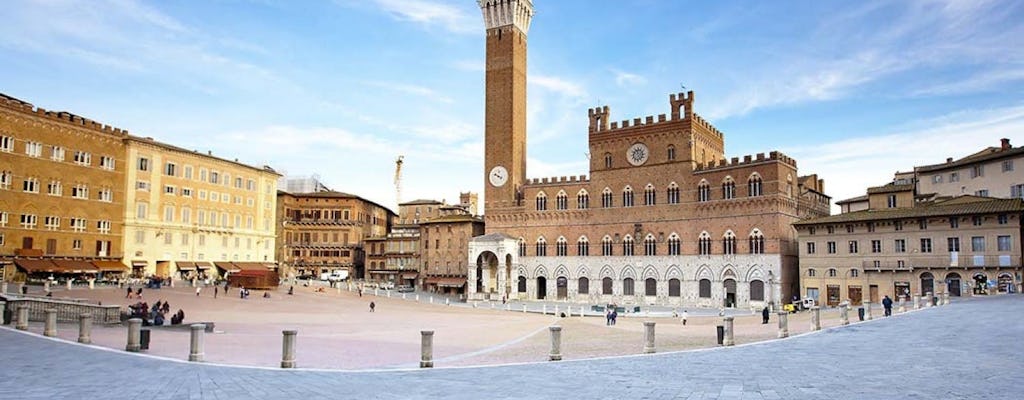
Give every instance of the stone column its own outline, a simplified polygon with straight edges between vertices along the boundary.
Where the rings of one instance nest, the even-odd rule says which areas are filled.
[[[820,306],[812,306],[811,309],[811,331],[817,331],[821,329],[820,322]]]
[[[295,349],[295,344],[297,332],[296,330],[283,330],[283,340],[282,355],[281,368],[296,368]]]
[[[904,313],[906,310],[904,297],[900,296],[898,302],[899,302],[897,311],[900,313]]]
[[[477,292],[476,283],[477,279],[476,274],[476,262],[470,262],[467,274],[467,288],[466,292],[467,298],[472,298],[475,293]]]
[[[79,333],[78,342],[85,344],[91,344],[92,313],[83,313],[79,315]]]
[[[17,330],[28,330],[28,306],[22,303],[18,303],[16,307],[17,318],[16,319],[16,324],[15,326]]]
[[[482,283],[480,288],[485,295],[490,292],[491,287],[490,284],[490,268],[483,268],[481,271],[481,279]]]
[[[727,317],[723,317],[724,333],[723,346],[731,346],[735,345],[734,334],[734,317],[730,316],[725,316]]]
[[[508,295],[507,290],[507,281],[506,266],[503,262],[499,262],[497,268],[498,268],[497,279],[498,290],[497,291],[499,296],[504,299]]]
[[[863,305],[865,309],[865,319],[868,320],[872,320],[873,318],[872,307],[872,303],[867,301],[866,300],[863,304]]]
[[[204,357],[204,343],[203,336],[205,328],[205,324],[192,324],[190,327],[191,334],[190,341],[190,352],[188,360],[191,362],[202,362]]]
[[[778,338],[785,338],[789,336],[788,327],[788,312],[782,311],[778,313]]]
[[[845,304],[843,304],[840,308],[840,315],[841,325],[846,326],[844,325],[849,325],[849,319],[848,315],[849,309],[849,305]]]
[[[655,322],[649,321],[643,322],[645,333],[645,342],[643,350],[644,353],[655,353]]]
[[[133,352],[139,352],[141,349],[141,331],[142,319],[138,318],[132,318],[128,320],[128,330],[126,351]]]
[[[420,368],[433,368],[433,363],[432,357],[433,337],[434,331],[424,330],[421,333],[421,355]]]
[[[45,309],[45,317],[44,336],[53,337],[57,336],[57,330],[56,326],[57,322],[57,309]]]
[[[17,290],[16,294],[20,295],[23,294],[25,286],[26,285],[22,282],[19,282],[17,285]]]
[[[549,356],[549,361],[558,361],[562,360],[561,349],[561,333],[562,327],[558,326],[550,326],[549,329],[551,336],[551,350]]]

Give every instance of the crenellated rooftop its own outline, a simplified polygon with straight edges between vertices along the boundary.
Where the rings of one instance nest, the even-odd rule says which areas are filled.
[[[652,115],[624,120],[620,122],[610,122],[610,107],[606,105],[588,109],[588,116],[590,120],[589,132],[592,136],[598,134],[605,135],[621,131],[681,121],[689,122],[704,129],[722,139],[723,134],[708,121],[701,117],[692,110],[695,97],[693,90],[685,93],[669,94],[669,100],[671,111],[670,115],[662,114],[657,115],[657,119]]]
[[[530,185],[559,184],[572,183],[586,183],[590,181],[589,177],[586,175],[579,175],[577,176],[569,176],[537,178],[532,178],[528,179],[527,184]]]
[[[723,159],[709,162],[705,165],[697,164],[694,172],[710,172],[728,168],[732,168],[761,163],[774,161],[783,163],[797,169],[797,164],[796,160],[791,158],[780,152],[776,151],[772,151],[767,156],[763,153],[758,153],[755,155],[746,155],[742,157],[733,157],[730,159]]]
[[[104,124],[67,112],[62,112],[48,111],[40,107],[36,107],[32,104],[0,93],[0,107],[60,122],[70,124],[116,136],[127,137],[129,133],[128,130],[114,127]]]

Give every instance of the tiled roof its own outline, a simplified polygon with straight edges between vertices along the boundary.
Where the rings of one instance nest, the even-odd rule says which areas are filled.
[[[404,202],[399,204],[400,206],[411,205],[432,204],[430,205],[437,204],[444,204],[441,202],[436,200],[424,199],[416,199],[418,200],[407,201],[409,202]]]
[[[421,224],[441,223],[462,222],[483,222],[482,219],[466,214],[460,214],[458,215],[449,215],[443,216],[436,218],[431,219],[428,221],[421,222]]]
[[[919,204],[912,208],[879,209],[859,211],[806,220],[794,223],[794,225],[810,225],[855,222],[866,221],[908,219],[912,218],[1003,213],[1019,213],[1024,212],[1024,199],[1006,199],[988,198],[965,195],[946,200],[937,201],[923,204]]]
[[[886,185],[875,187],[868,188],[867,193],[870,194],[887,193],[907,191],[912,191],[914,188],[914,184],[910,183],[906,184],[893,184],[891,183]]]
[[[836,201],[835,204],[838,205],[857,202],[868,201],[870,196],[866,195],[861,195],[863,196],[859,196],[842,200]]]
[[[915,167],[915,172],[931,172],[960,167],[977,163],[1024,154],[1024,146],[1004,150],[999,147],[989,147],[981,151],[952,162]]]

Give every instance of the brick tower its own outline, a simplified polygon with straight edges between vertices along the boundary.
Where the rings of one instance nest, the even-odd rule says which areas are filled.
[[[534,11],[531,0],[478,0],[486,26],[485,151],[485,215],[491,209],[511,206],[522,184],[526,181],[526,76],[527,34]]]

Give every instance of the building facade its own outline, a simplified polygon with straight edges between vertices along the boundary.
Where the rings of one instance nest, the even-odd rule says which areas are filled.
[[[884,295],[896,299],[901,296],[948,292],[952,296],[965,296],[1016,291],[1021,283],[1021,219],[1024,214],[1024,202],[1020,199],[999,199],[973,196],[943,197],[900,203],[899,199],[913,198],[913,185],[890,184],[883,187],[869,189],[870,204],[882,206],[794,223],[799,234],[801,296],[813,299],[824,305],[834,306],[845,300],[857,305],[864,301],[879,302]]]
[[[484,222],[481,218],[472,215],[468,212],[461,214],[451,214],[436,218],[421,224],[420,243],[421,254],[420,259],[421,264],[419,284],[422,289],[431,292],[463,295],[465,291],[468,276],[467,272],[469,265],[466,259],[470,240],[485,233]]]
[[[376,203],[351,194],[332,191],[295,194],[279,191],[277,195],[277,238],[279,245],[277,256],[282,266],[281,272],[283,277],[318,277],[324,273],[346,271],[351,278],[363,277],[369,264],[364,250],[369,243],[377,244],[368,238],[382,237],[389,231],[395,216],[392,211]]]
[[[1011,198],[1024,198],[1024,147],[1013,147],[1009,139],[1003,138],[998,147],[988,147],[978,152],[957,160],[948,157],[945,163],[917,167],[913,168],[917,176],[917,192],[923,194],[935,194],[941,196],[955,196],[967,194],[986,197]]]
[[[0,277],[5,281],[14,280],[23,281],[33,276],[50,275],[96,275],[108,272],[121,274],[125,269],[120,262],[123,254],[122,237],[126,161],[124,140],[129,132],[92,121],[67,112],[52,112],[0,93]]]
[[[473,239],[469,247],[468,296],[474,299],[554,299],[585,303],[654,304],[694,307],[761,307],[798,291],[796,235],[790,224],[801,218],[828,215],[830,199],[824,193],[824,182],[813,175],[799,176],[796,161],[778,152],[725,159],[725,135],[694,111],[694,92],[669,95],[669,114],[612,122],[609,106],[589,109],[590,175],[536,179],[526,178],[526,37],[533,13],[531,1],[479,1],[486,25],[486,65],[484,207],[487,235]]]
[[[124,242],[125,257],[135,276],[155,276],[185,279],[195,276],[215,277],[236,269],[232,265],[239,264],[240,269],[275,269],[275,188],[280,174],[268,167],[256,167],[159,142],[149,138],[130,136],[125,139],[127,157]]]

